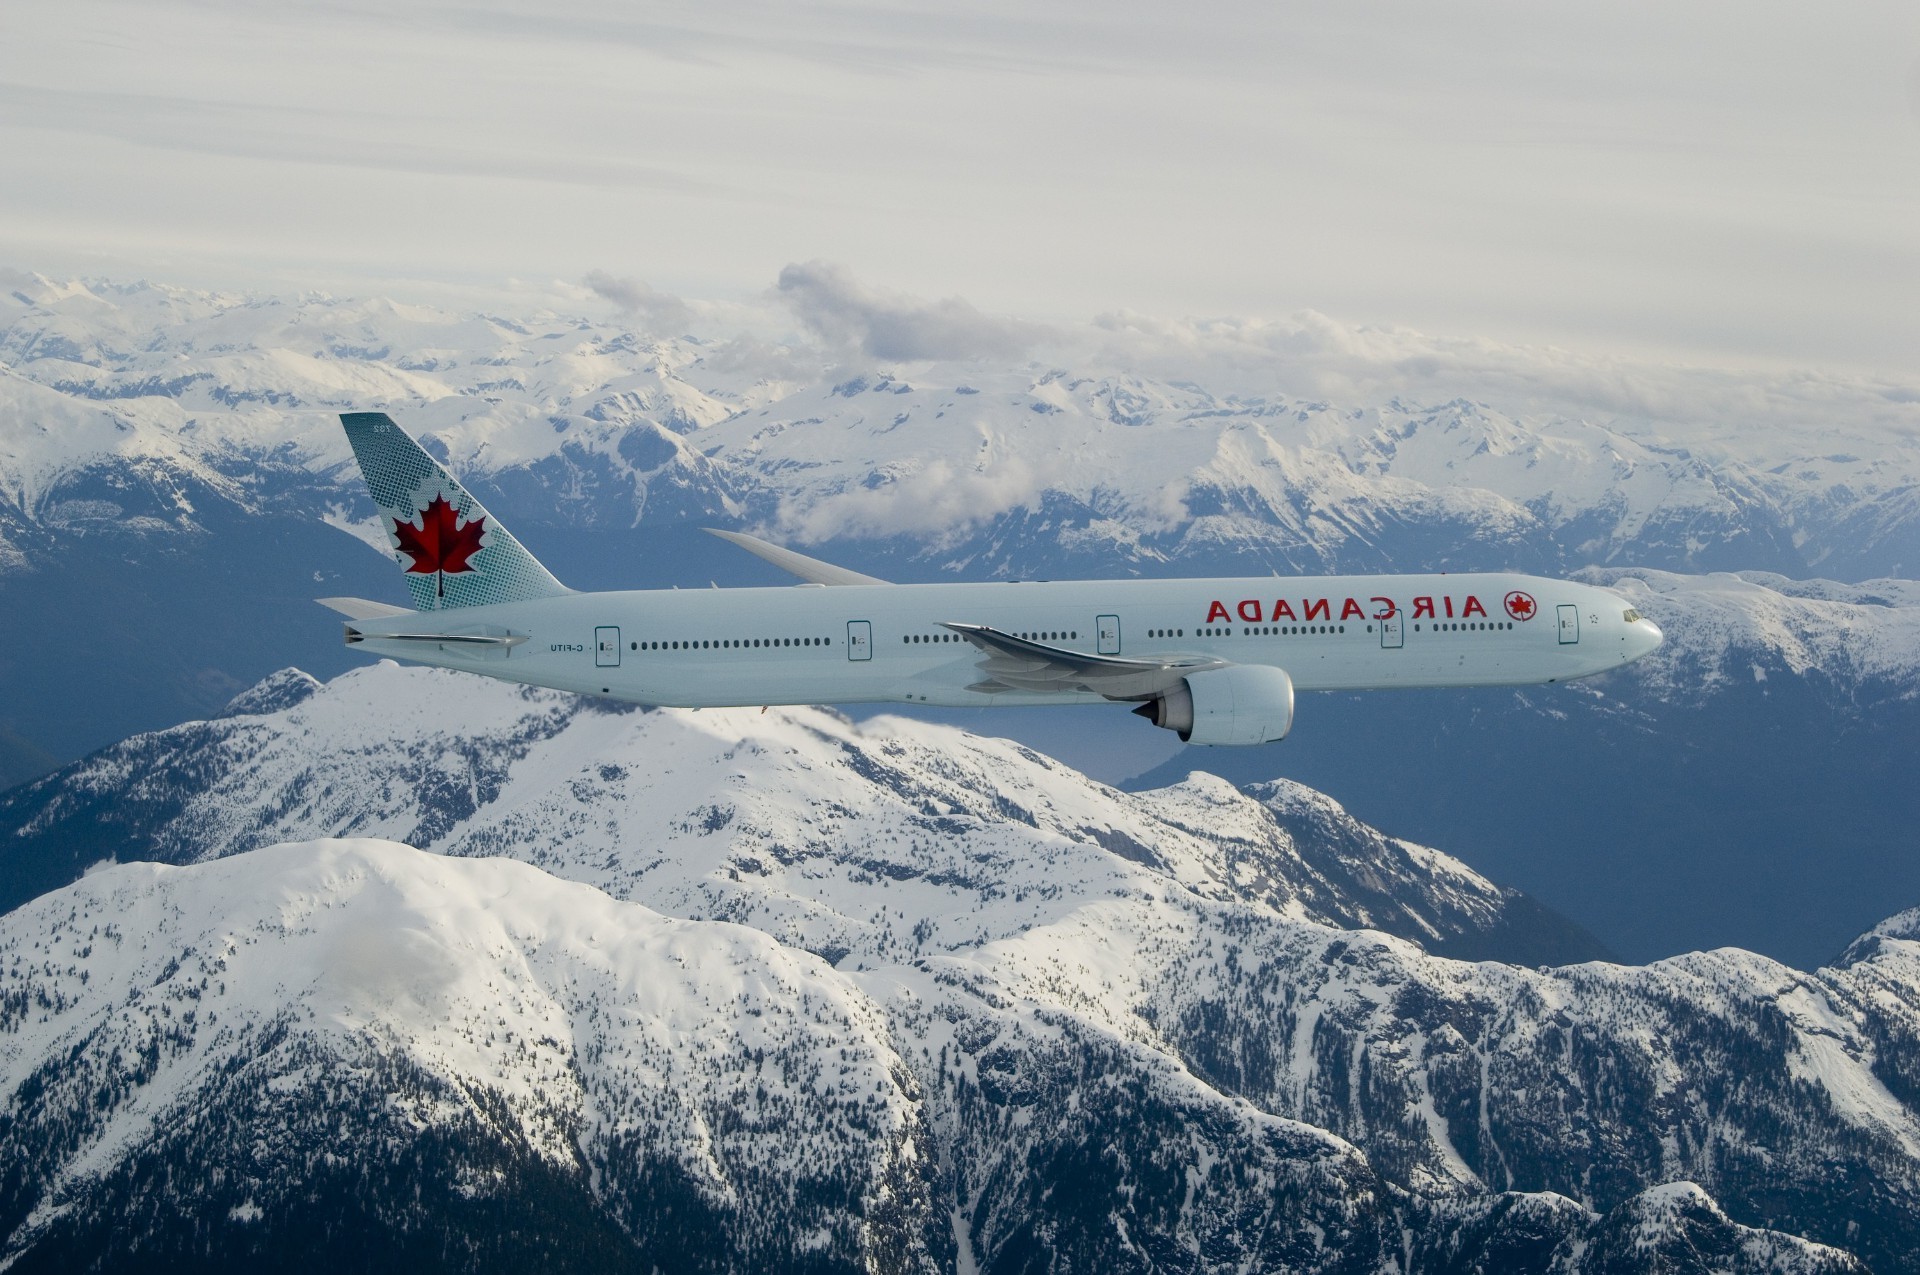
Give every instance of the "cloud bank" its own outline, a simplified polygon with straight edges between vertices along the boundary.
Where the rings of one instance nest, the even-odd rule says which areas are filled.
[[[861,285],[846,267],[818,260],[784,267],[774,290],[806,328],[826,345],[852,350],[883,361],[1015,359],[1025,356],[1048,331],[1040,325],[986,315],[959,296],[927,301],[900,294],[879,293]]]
[[[984,313],[962,295],[931,299],[869,285],[843,264],[817,260],[784,267],[769,297],[799,321],[822,359],[866,358],[883,362],[1035,362],[1078,374],[1134,376],[1167,383],[1194,383],[1215,394],[1255,398],[1291,397],[1358,406],[1392,401],[1432,404],[1465,398],[1517,415],[1554,415],[1604,422],[1631,432],[1640,424],[1701,442],[1761,426],[1783,426],[1903,447],[1920,446],[1920,377],[1807,368],[1741,367],[1636,357],[1561,346],[1433,334],[1402,325],[1358,323],[1310,310],[1275,316],[1170,317],[1110,310],[1081,325],[1045,324]],[[641,310],[658,296],[640,284],[634,296],[612,283],[594,285],[603,296]]]
[[[1079,336],[1085,344],[1069,355],[1153,379],[1197,381],[1215,392],[1257,396],[1280,394],[1358,405],[1399,399],[1428,404],[1465,397],[1517,415],[1560,415],[1607,422],[1630,431],[1639,421],[1699,442],[1759,425],[1784,426],[1905,446],[1920,446],[1920,376],[1897,377],[1806,369],[1748,369],[1659,361],[1478,338],[1441,337],[1403,327],[1355,324],[1310,311],[1282,318],[1169,319],[1125,312],[1101,315]]]
[[[594,294],[612,303],[626,316],[651,333],[680,335],[691,327],[696,316],[694,308],[677,296],[656,290],[640,279],[620,278],[604,270],[592,270],[582,279],[582,283]]]

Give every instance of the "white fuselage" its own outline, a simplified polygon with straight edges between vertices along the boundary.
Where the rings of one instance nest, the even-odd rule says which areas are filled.
[[[688,707],[822,703],[902,702],[963,706],[1101,702],[1097,693],[980,692],[982,651],[941,625],[947,621],[979,624],[1068,650],[1126,658],[1199,657],[1285,669],[1300,690],[1525,685],[1573,679],[1618,667],[1656,648],[1662,635],[1648,620],[1631,618],[1620,595],[1590,585],[1513,574],[1489,574],[964,583],[575,593],[560,597],[354,622],[367,650],[520,682],[652,705]],[[515,645],[481,649],[380,640],[383,633],[418,632],[424,622],[437,632],[512,636]]]

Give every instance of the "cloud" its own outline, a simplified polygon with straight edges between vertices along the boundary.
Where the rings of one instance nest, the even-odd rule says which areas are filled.
[[[644,327],[655,332],[681,334],[691,327],[695,316],[694,308],[677,296],[656,290],[642,280],[617,277],[603,270],[593,270],[581,282],[595,294],[612,303]]]
[[[941,457],[886,476],[887,481],[840,491],[810,503],[784,501],[776,521],[783,532],[811,544],[840,538],[945,533],[950,538],[1015,508],[1034,506],[1051,484],[1019,456],[1003,457],[990,467],[968,468]]]
[[[1398,397],[1427,405],[1465,397],[1517,415],[1559,415],[1631,426],[1638,421],[1656,425],[1676,439],[1697,441],[1764,425],[1882,437],[1907,447],[1920,440],[1920,380],[1828,371],[1713,367],[1472,338],[1436,336],[1400,326],[1355,324],[1307,310],[1281,319],[1166,320],[1124,311],[1096,318],[1079,357],[1148,378],[1201,383],[1215,393],[1319,398],[1350,405],[1383,403]],[[1812,448],[1811,435],[1782,433],[1780,443]]]
[[[820,261],[785,266],[775,289],[805,326],[825,343],[888,361],[961,360],[1022,357],[1047,331],[1042,325],[988,316],[959,296],[927,301],[901,294],[881,294],[863,287],[845,267]]]

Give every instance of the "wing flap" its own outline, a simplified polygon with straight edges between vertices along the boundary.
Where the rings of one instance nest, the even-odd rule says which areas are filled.
[[[983,625],[947,621],[943,626],[957,633],[986,654],[979,666],[987,676],[967,689],[989,693],[1084,691],[1116,700],[1147,700],[1175,688],[1185,676],[1227,666],[1227,662],[1211,657],[1175,657],[1143,660],[1091,654],[1020,638]]]

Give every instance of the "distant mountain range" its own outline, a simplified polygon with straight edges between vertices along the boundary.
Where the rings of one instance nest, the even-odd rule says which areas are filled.
[[[612,710],[560,695],[381,663],[323,684],[290,669],[247,691],[221,717],[130,740],[0,799],[6,878],[54,888],[0,916],[0,1227],[11,1268],[291,1265],[830,1270],[1216,1269],[1842,1272],[1907,1269],[1920,1249],[1920,910],[1887,919],[1813,974],[1733,949],[1634,967],[1563,963],[1593,949],[1579,929],[1444,854],[1378,833],[1306,787],[1197,778],[1164,790],[1124,794],[1013,743],[893,717],[857,725],[825,710]]]
[[[1677,571],[1740,569],[1863,580],[1920,566],[1920,444],[1900,420],[1832,430],[1812,447],[1782,431],[1658,427],[1506,413],[1472,401],[1347,403],[1212,391],[1188,380],[1152,380],[1115,367],[928,363],[863,369],[806,346],[641,337],[619,324],[559,315],[455,315],[379,301],[227,297],[152,286],[40,282],[0,299],[3,410],[27,428],[9,431],[4,473],[11,561],[28,564],[59,532],[142,518],[144,530],[195,525],[198,509],[130,489],[125,503],[84,493],[86,483],[139,474],[254,506],[294,483],[251,472],[272,460],[310,475],[309,506],[326,497],[364,514],[332,413],[389,407],[500,505],[528,522],[616,529],[727,517],[812,544],[851,543],[917,572],[986,576],[1176,565],[1189,574],[1501,566],[1549,571],[1619,563]]]

